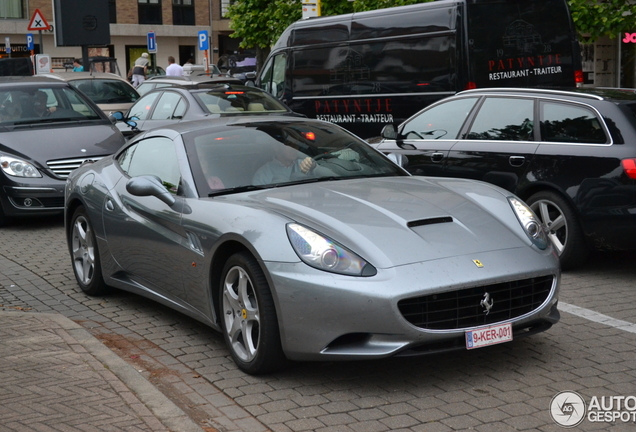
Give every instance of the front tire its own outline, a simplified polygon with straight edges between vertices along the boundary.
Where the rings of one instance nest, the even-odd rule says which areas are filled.
[[[229,258],[223,269],[220,291],[221,319],[223,334],[234,361],[241,370],[249,374],[261,374],[271,372],[281,368],[286,364],[286,359],[282,350],[277,318],[273,300],[268,283],[262,270],[254,258],[248,252],[241,252],[233,255]]]
[[[582,229],[572,206],[562,197],[556,193],[549,191],[542,191],[531,196],[527,201],[529,205],[541,221],[547,228],[549,237],[558,254],[562,269],[566,270],[581,266],[588,258],[590,250],[585,240]]]
[[[103,280],[99,253],[93,228],[84,207],[80,206],[75,211],[72,218],[71,231],[69,241],[69,246],[75,277],[80,287],[85,294],[92,296],[100,296],[108,293],[110,289]]]

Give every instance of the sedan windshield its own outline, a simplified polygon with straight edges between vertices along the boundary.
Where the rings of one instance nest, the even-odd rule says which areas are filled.
[[[43,86],[39,88],[31,87],[17,87],[0,91],[0,126],[21,125],[33,125],[41,123],[48,123],[62,121],[92,120],[102,118],[86,102],[77,91],[69,87],[49,87]]]
[[[299,183],[381,176],[402,176],[408,174],[366,143],[338,126],[327,123],[301,121],[268,121],[239,124],[183,135],[189,160],[201,196],[220,194]]]

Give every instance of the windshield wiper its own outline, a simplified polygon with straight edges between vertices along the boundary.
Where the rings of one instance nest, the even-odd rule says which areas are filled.
[[[240,186],[232,188],[222,189],[208,194],[208,197],[211,197],[244,192],[249,191],[260,190],[275,187],[275,185],[262,185],[264,186],[256,185],[247,185],[245,186]]]

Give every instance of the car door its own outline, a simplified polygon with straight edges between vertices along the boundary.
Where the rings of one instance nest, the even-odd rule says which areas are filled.
[[[414,175],[437,176],[443,176],[446,163],[450,149],[456,144],[457,138],[479,97],[469,97],[454,99],[437,104],[417,114],[400,126],[397,140],[385,140],[379,144],[377,148],[386,154],[399,153],[407,157],[408,162],[405,168]]]
[[[153,175],[159,177],[168,191],[180,200],[178,189],[181,177],[173,141],[164,137],[152,137],[133,144],[118,156],[117,161],[123,176],[110,191],[104,204],[104,230],[111,254],[130,279],[144,286],[152,288],[169,297],[183,298],[182,276],[183,262],[182,245],[186,236],[181,226],[182,211],[176,206],[171,207],[154,196],[134,196],[127,191],[126,185],[130,178],[142,175]]]
[[[481,101],[477,111],[449,153],[444,176],[467,178],[485,181],[515,192],[523,181],[538,147],[535,117],[535,98],[514,97],[513,96],[488,96]]]

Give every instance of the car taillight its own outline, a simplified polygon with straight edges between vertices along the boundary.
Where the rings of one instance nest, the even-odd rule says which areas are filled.
[[[625,159],[621,161],[621,162],[623,169],[627,175],[630,179],[636,179],[636,159]]]
[[[578,84],[583,84],[584,82],[584,75],[582,70],[576,70],[574,73],[575,83]]]
[[[468,82],[465,87],[465,90],[476,89],[477,87],[476,83],[474,82]]]

